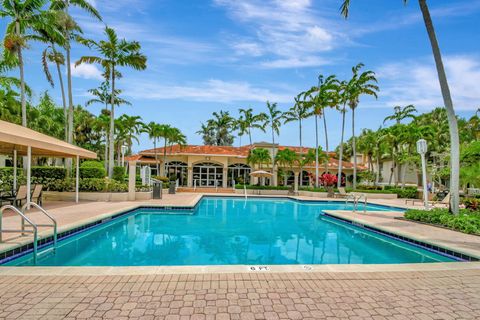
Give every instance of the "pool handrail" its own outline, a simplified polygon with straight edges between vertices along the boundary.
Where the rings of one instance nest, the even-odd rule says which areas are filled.
[[[36,203],[34,202],[30,202],[25,204],[24,204],[22,208],[22,212],[26,217],[27,211],[25,210],[29,210],[31,206],[35,207],[52,221],[52,224],[36,224],[37,227],[52,227],[53,229],[53,251],[55,251],[57,246],[57,222],[55,218],[50,214],[42,207]],[[22,219],[22,230],[24,230],[25,224],[24,226],[24,222]]]

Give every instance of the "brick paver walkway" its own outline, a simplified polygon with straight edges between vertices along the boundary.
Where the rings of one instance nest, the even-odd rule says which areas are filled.
[[[480,270],[453,270],[452,271],[332,273],[316,272],[287,273],[203,274],[180,275],[98,276],[0,276],[0,319],[149,319],[362,319],[474,319],[480,316]]]

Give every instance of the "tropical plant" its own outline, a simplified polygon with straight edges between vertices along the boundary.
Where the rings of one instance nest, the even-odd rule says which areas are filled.
[[[334,75],[324,78],[323,75],[319,75],[318,80],[318,86],[311,88],[305,95],[309,97],[309,101],[306,102],[308,107],[313,108],[311,113],[315,118],[315,140],[316,144],[315,167],[315,176],[319,177],[319,140],[318,119],[323,117],[325,140],[326,154],[328,154],[329,148],[327,123],[325,113],[326,108],[331,108],[336,107],[338,95],[338,81]],[[328,157],[326,157],[325,166],[325,172],[328,171]],[[315,178],[315,187],[318,187],[319,180]]]
[[[271,151],[272,157],[272,172],[275,172],[274,150],[275,146],[275,135],[279,135],[279,131],[282,123],[283,115],[281,111],[277,109],[277,103],[271,103],[268,101],[266,102],[268,111],[266,114],[262,114],[262,116],[265,120],[264,126],[269,126],[271,131],[272,141]],[[273,179],[276,179],[275,175]]]
[[[369,95],[377,98],[377,93],[380,89],[377,85],[377,80],[375,77],[375,73],[371,71],[365,71],[360,73],[361,68],[363,68],[364,64],[360,63],[352,68],[352,78],[343,86],[342,95],[343,102],[348,105],[352,112],[352,145],[354,162],[353,169],[353,188],[356,189],[357,177],[357,163],[356,146],[355,123],[355,111],[360,101],[360,97],[364,95]],[[339,176],[341,176],[342,170],[342,156],[340,156],[339,165]]]
[[[160,134],[160,125],[157,123],[152,121],[147,124],[144,124],[143,131],[145,133],[147,133],[148,137],[153,141],[156,166],[157,174],[160,172],[158,155],[157,144],[158,139],[161,137]]]
[[[286,149],[280,150],[278,151],[275,157],[275,162],[279,164],[278,165],[282,167],[284,176],[284,184],[286,187],[287,183],[289,171],[294,171],[294,168],[295,164],[298,160],[298,155],[292,150],[288,148],[284,148]]]
[[[253,111],[252,107],[247,109],[239,109],[240,118],[237,121],[238,128],[241,134],[239,135],[248,134],[249,140],[249,145],[252,146],[252,138],[251,133],[252,129],[259,129],[265,132],[265,128],[264,128],[263,124],[266,119],[266,113],[254,114],[253,115]]]
[[[407,119],[405,118],[415,119],[415,115],[413,114],[417,112],[417,111],[414,105],[408,105],[404,107],[398,106],[394,106],[394,112],[392,115],[385,117],[384,122],[383,121],[384,125],[386,122],[391,120],[397,122],[395,123],[400,124],[402,120]]]
[[[431,17],[427,2],[427,0],[419,0],[419,4],[432,50],[436,66],[440,86],[445,108],[447,113],[450,137],[450,164],[451,168],[450,181],[450,190],[451,194],[450,209],[456,216],[459,212],[459,206],[460,202],[459,195],[460,187],[459,183],[460,167],[460,146],[458,126],[449,86],[447,79],[442,57],[440,49]],[[342,14],[346,19],[349,15],[350,0],[343,0],[341,11]],[[406,4],[408,0],[402,0]]]
[[[104,69],[106,74],[110,75],[111,83],[111,117],[109,137],[109,169],[108,171],[109,177],[112,177],[114,164],[114,127],[116,96],[115,82],[117,74],[117,67],[129,67],[138,70],[145,70],[147,57],[140,52],[141,46],[137,41],[128,41],[124,39],[119,40],[115,31],[107,26],[104,30],[107,40],[97,41],[81,38],[78,40],[83,44],[99,52],[101,56],[82,56],[76,63],[77,66],[83,63],[92,64],[100,64]]]
[[[42,39],[38,35],[38,30],[43,30],[52,35],[56,33],[55,28],[49,23],[48,14],[42,10],[47,0],[2,0],[1,4],[0,15],[1,18],[9,18],[11,21],[7,24],[5,36],[3,41],[4,51],[3,49],[2,70],[18,67],[20,75],[20,94],[21,102],[22,126],[27,126],[27,108],[25,84],[24,67],[23,50],[27,48],[28,42]]]

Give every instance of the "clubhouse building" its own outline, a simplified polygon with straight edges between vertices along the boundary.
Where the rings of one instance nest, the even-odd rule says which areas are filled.
[[[295,168],[291,169],[277,165],[273,173],[271,164],[263,164],[261,168],[257,165],[253,168],[246,160],[251,149],[262,148],[268,150],[272,159],[279,150],[290,149],[298,153],[307,153],[309,148],[304,147],[302,151],[300,147],[284,146],[265,142],[253,143],[255,144],[240,147],[226,146],[191,145],[182,146],[178,145],[168,146],[165,151],[164,147],[146,150],[125,158],[130,162],[136,162],[138,167],[150,166],[152,176],[165,176],[170,177],[175,176],[180,187],[209,187],[228,188],[236,184],[259,184],[259,178],[250,177],[250,172],[261,169],[272,173],[272,177],[261,182],[273,186],[282,185],[292,185],[297,174],[302,186],[313,186],[315,177],[315,163],[304,166],[302,172]],[[353,164],[347,160],[343,160],[342,169],[343,181],[349,181],[349,177],[353,174]],[[334,158],[335,153],[329,153],[328,173],[337,174],[338,166],[338,160]],[[324,163],[319,163],[319,175],[326,172]],[[358,170],[365,170],[364,165],[357,165]]]

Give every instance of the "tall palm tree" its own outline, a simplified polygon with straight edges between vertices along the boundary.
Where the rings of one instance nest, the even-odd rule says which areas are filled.
[[[279,131],[282,124],[283,115],[282,111],[277,109],[277,103],[271,103],[268,101],[266,102],[268,111],[266,114],[262,113],[262,118],[266,120],[264,126],[269,126],[271,130],[272,142],[271,152],[272,164],[272,175],[275,170],[275,162],[274,160],[275,156],[274,152],[275,148],[275,135],[279,135]]]
[[[155,122],[152,121],[147,124],[144,125],[143,132],[147,133],[149,137],[149,139],[153,140],[155,158],[157,174],[158,176],[160,171],[159,168],[159,162],[158,157],[157,142],[160,137],[160,125]]]
[[[111,82],[111,119],[110,132],[109,169],[109,177],[113,177],[114,157],[114,152],[113,148],[114,140],[114,126],[115,113],[114,113],[116,98],[116,92],[115,83],[118,67],[129,67],[138,70],[145,70],[147,57],[140,52],[141,46],[137,41],[128,41],[124,39],[119,40],[115,31],[107,26],[105,29],[105,34],[108,40],[97,41],[86,39],[79,39],[80,42],[99,52],[101,56],[82,56],[76,63],[77,66],[83,63],[94,64],[99,64],[110,74]]]
[[[139,135],[144,125],[140,116],[129,116],[123,113],[118,119],[122,126],[125,133],[125,137],[124,141],[128,147],[128,153],[132,153],[132,147],[134,139],[138,143],[137,135]]]
[[[22,126],[27,126],[27,109],[26,102],[25,79],[23,53],[23,49],[27,48],[28,42],[32,40],[42,40],[38,35],[38,30],[43,30],[52,35],[57,32],[53,26],[48,23],[48,14],[42,10],[46,4],[46,0],[2,0],[1,4],[0,13],[0,18],[10,18],[10,22],[7,24],[5,36],[3,42],[4,47],[3,54],[3,64],[2,68],[9,68],[18,67],[20,75],[20,89],[22,122]]]
[[[450,192],[451,196],[450,209],[454,214],[459,214],[459,193],[460,183],[459,179],[460,171],[460,145],[457,120],[454,109],[449,86],[447,79],[440,49],[431,17],[427,2],[427,0],[418,0],[431,46],[435,62],[445,108],[447,112],[449,126],[450,140],[450,161],[451,165],[450,182]],[[350,0],[344,0],[341,8],[341,12],[344,17],[347,18],[349,14]],[[402,0],[406,4],[408,0]]]
[[[66,54],[67,87],[68,95],[68,142],[73,143],[73,121],[74,108],[72,83],[71,60],[71,42],[76,40],[78,35],[81,31],[74,19],[70,16],[69,11],[71,6],[81,9],[95,18],[100,21],[102,20],[100,14],[90,2],[86,0],[51,0],[50,9],[58,12],[57,20],[62,30],[65,41],[64,46]],[[111,171],[113,172],[113,165]],[[114,120],[112,116],[112,122]]]
[[[107,172],[108,168],[108,164],[107,160],[108,158],[109,136],[109,135],[110,113],[108,109],[102,109],[102,110],[100,114],[96,119],[96,128],[104,137],[104,143],[105,141],[104,150],[104,160],[105,172]]]
[[[169,135],[168,141],[170,145],[170,154],[172,153],[172,149],[174,144],[177,144],[182,147],[183,146],[184,146],[187,144],[187,140],[186,136],[182,133],[180,129],[173,127]]]
[[[266,164],[271,163],[272,159],[268,150],[263,148],[255,148],[257,149],[252,149],[250,150],[246,160],[252,167],[255,167],[255,165],[258,165],[260,170],[264,169],[263,168],[263,165]],[[265,181],[263,178],[261,183],[263,186]]]
[[[264,126],[261,124],[266,120],[266,116],[263,112],[254,116],[252,107],[247,109],[239,109],[240,118],[238,120],[240,127],[244,128],[249,137],[249,143],[252,147],[252,138],[251,133],[252,129],[259,129],[265,132]]]
[[[308,103],[305,103],[304,99],[305,93],[302,92],[294,98],[295,102],[294,106],[293,106],[287,111],[283,114],[284,124],[295,121],[298,121],[299,127],[299,135],[300,151],[300,155],[304,154],[303,153],[302,124],[303,120],[309,117],[309,107]],[[302,181],[302,175],[303,173],[301,169],[300,176],[300,181]]]
[[[231,116],[229,112],[221,110],[220,112],[213,112],[213,118],[207,121],[207,125],[215,129],[215,135],[216,145],[221,146],[228,145],[232,145],[234,138],[231,132],[233,131],[235,124],[235,119]]]
[[[357,163],[356,146],[355,123],[355,111],[358,106],[361,96],[366,95],[377,97],[377,93],[380,89],[377,85],[377,80],[374,72],[370,71],[359,72],[364,65],[360,63],[352,68],[352,77],[346,84],[343,91],[344,98],[352,112],[352,145],[354,161],[353,174],[353,189],[356,189],[357,179]]]
[[[338,88],[338,81],[334,75],[324,78],[323,75],[319,75],[318,80],[318,87],[312,87],[307,94],[311,96],[310,103],[315,120],[316,149],[315,160],[315,186],[318,187],[319,183],[318,179],[319,175],[319,141],[318,118],[322,117],[323,119],[325,137],[326,155],[329,151],[327,123],[325,113],[325,109],[329,107],[335,107]],[[325,162],[325,172],[328,172],[328,157],[327,155]]]
[[[164,140],[163,153],[163,164],[164,174],[166,174],[166,165],[167,147],[168,143],[173,127],[167,124],[160,124],[158,128],[158,136]]]

